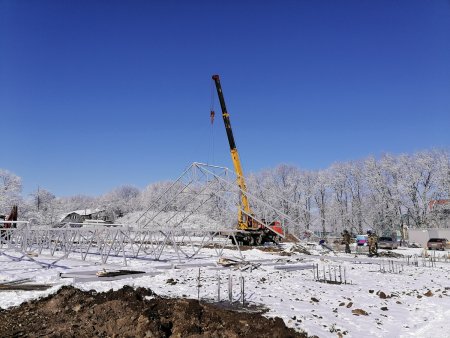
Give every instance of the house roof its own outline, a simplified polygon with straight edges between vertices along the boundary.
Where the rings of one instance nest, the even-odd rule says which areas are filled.
[[[81,216],[87,216],[104,211],[106,211],[103,209],[82,209],[73,211],[63,214],[60,218],[60,222],[61,222],[68,216],[72,214],[77,214]]]
[[[430,210],[434,208],[435,206],[440,205],[450,205],[450,200],[448,199],[439,199],[437,200],[430,200],[429,204],[428,205]]]

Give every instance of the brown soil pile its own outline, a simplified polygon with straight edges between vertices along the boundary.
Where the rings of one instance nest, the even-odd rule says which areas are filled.
[[[265,318],[260,314],[239,312],[222,309],[210,304],[204,303],[189,299],[167,299],[156,296],[151,290],[140,288],[136,289],[126,286],[117,291],[110,291],[105,293],[87,292],[71,287],[64,287],[54,295],[38,300],[26,303],[13,309],[0,311],[0,337],[150,337],[307,337],[307,335],[295,331],[286,327],[282,319],[278,318],[272,319]],[[145,296],[153,296],[148,300]]]
[[[288,234],[284,237],[286,238],[283,238],[282,242],[286,242],[297,243],[299,242],[299,239],[295,236],[291,234]]]

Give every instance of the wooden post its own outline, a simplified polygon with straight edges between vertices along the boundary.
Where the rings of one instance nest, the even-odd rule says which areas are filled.
[[[220,275],[218,272],[217,276],[218,282],[218,288],[217,293],[218,291],[217,301],[220,302],[220,290],[221,288],[220,289],[221,284],[220,286],[221,281],[220,279]]]
[[[242,276],[240,277],[241,287],[241,296],[242,306],[245,306],[245,294],[244,277]]]
[[[201,274],[200,269],[199,267],[198,274],[198,281],[197,279],[198,283],[197,285],[198,291],[198,301],[200,301],[200,288],[201,286],[200,282]]]
[[[233,299],[232,290],[233,286],[232,285],[232,278],[231,274],[229,274],[228,285],[228,298],[230,303],[232,303]]]
[[[319,271],[318,262],[316,265],[317,279],[317,281],[320,281]]]

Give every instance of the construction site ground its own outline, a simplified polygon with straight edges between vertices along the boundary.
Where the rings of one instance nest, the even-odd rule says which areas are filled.
[[[131,260],[125,268],[120,257],[112,257],[107,265],[100,264],[95,257],[83,261],[74,255],[61,260],[49,269],[36,263],[51,263],[56,259],[43,253],[30,260],[17,252],[4,251],[0,258],[0,304],[1,336],[26,336],[175,337],[248,337],[252,336],[269,337],[311,336],[328,337],[423,337],[442,336],[442,332],[450,332],[450,283],[450,260],[447,252],[425,252],[421,249],[401,248],[392,251],[380,250],[380,256],[369,258],[365,252],[348,254],[329,251],[315,244],[305,245],[286,243],[278,247],[252,248],[242,252],[243,257],[232,247],[226,248],[221,262],[213,256],[214,250],[206,247],[195,259],[180,261],[168,255],[160,261],[141,259]],[[101,271],[118,271],[122,269],[143,272],[135,275],[119,275],[107,278],[97,277],[95,273]],[[40,289],[14,289],[14,280],[25,280],[27,285],[40,285]]]
[[[168,299],[157,296],[149,289],[125,286],[119,290],[100,293],[93,291],[83,291],[66,285],[55,294],[39,300],[29,302],[10,310],[0,312],[0,337],[18,337],[22,336],[47,337],[256,337],[308,337],[287,327],[280,318],[265,318],[259,313],[249,313],[226,310],[216,306],[190,299]]]

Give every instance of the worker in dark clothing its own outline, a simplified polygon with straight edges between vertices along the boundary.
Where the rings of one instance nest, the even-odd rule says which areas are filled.
[[[345,245],[345,253],[351,253],[350,245],[351,241],[351,237],[350,233],[346,230],[344,230],[342,234],[343,238],[343,242]]]
[[[367,256],[371,257],[376,256],[378,257],[378,251],[377,253],[378,246],[378,242],[377,244],[378,238],[378,236],[371,230],[369,230],[367,231],[368,237],[369,255]]]

